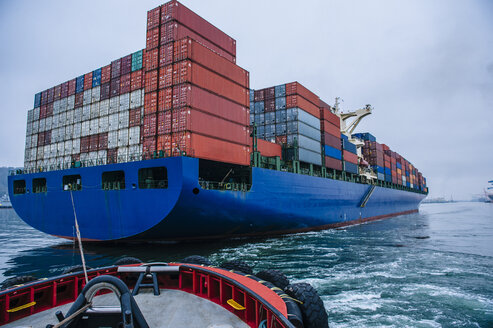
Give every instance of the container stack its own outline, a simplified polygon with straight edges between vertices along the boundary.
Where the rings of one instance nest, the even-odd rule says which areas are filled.
[[[349,173],[354,174],[359,174],[357,148],[355,144],[351,143],[346,135],[341,134],[342,145],[343,165],[343,170]]]
[[[296,160],[307,163],[321,165],[321,143],[319,97],[297,82],[293,82],[250,92],[250,125],[257,125],[257,137],[283,146],[283,160]]]
[[[117,161],[118,154],[122,156],[121,161],[126,161],[129,153],[140,153],[140,132],[142,105],[142,50],[120,59],[107,66],[98,69],[35,95],[34,108],[28,112],[27,136],[26,141],[25,167],[29,169],[43,168],[54,169],[68,166],[77,161],[88,161],[94,165]]]
[[[236,45],[233,39],[176,1],[171,1],[148,12],[147,30],[145,92],[143,130],[143,157],[151,158],[157,154],[168,156],[183,155],[244,165],[250,165],[249,100],[248,96],[249,78],[248,72],[235,65]]]
[[[340,118],[332,112],[330,106],[324,102],[320,100],[320,118],[321,140],[322,147],[324,154],[324,164],[326,168],[342,171],[343,169],[343,155],[341,149],[342,145],[340,127]]]

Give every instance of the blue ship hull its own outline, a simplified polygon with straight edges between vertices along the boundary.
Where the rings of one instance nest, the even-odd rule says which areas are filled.
[[[202,189],[199,184],[199,159],[185,157],[158,159],[13,176],[9,176],[9,192],[12,205],[19,216],[29,225],[48,234],[70,239],[74,238],[74,210],[69,192],[62,189],[62,176],[78,174],[82,177],[82,190],[72,192],[75,210],[83,239],[97,241],[133,240],[138,241],[168,241],[282,234],[331,228],[415,212],[426,195],[419,193],[380,187],[375,188],[365,207],[360,207],[361,201],[369,190],[369,185],[252,167],[252,188],[248,191],[223,191]],[[168,174],[168,189],[139,189],[138,184],[138,169],[157,166],[166,166]],[[124,190],[102,190],[101,185],[102,172],[124,170],[126,186]],[[32,179],[41,177],[47,180],[47,193],[32,193]],[[13,194],[13,180],[25,180],[27,193]]]

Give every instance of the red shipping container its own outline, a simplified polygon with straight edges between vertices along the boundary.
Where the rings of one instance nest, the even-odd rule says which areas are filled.
[[[358,157],[357,155],[350,152],[346,150],[343,150],[343,155],[344,161],[346,161],[354,164],[358,164]]]
[[[48,105],[41,105],[40,108],[40,112],[39,119],[43,119],[46,118],[46,106]]]
[[[154,92],[146,93],[144,97],[144,115],[152,114],[156,112],[157,110],[157,104],[158,100],[157,99],[158,94],[155,90]]]
[[[143,132],[143,137],[148,137],[155,136],[157,131],[157,118],[156,114],[148,114],[150,115],[145,115],[143,121],[143,129],[142,134]]]
[[[165,152],[166,155],[169,156],[171,152],[172,137],[171,134],[166,134],[164,135],[158,135],[157,139],[157,143],[156,147],[158,152],[161,151]]]
[[[142,71],[144,70],[138,70],[131,73],[130,91],[134,91],[142,88]]]
[[[45,144],[45,133],[43,132],[39,132],[38,135],[37,141],[37,145],[38,147],[46,145]]]
[[[103,67],[102,66],[101,73],[101,84],[107,83],[110,82],[111,78],[111,64],[108,65]]]
[[[122,58],[121,67],[121,75],[123,75],[131,73],[132,65],[132,54],[131,54]]]
[[[50,103],[54,101],[54,87],[53,87],[47,90],[47,103]]]
[[[106,84],[102,84],[100,88],[100,100],[104,100],[110,98],[110,83],[104,83]]]
[[[174,20],[178,21],[192,30],[200,34],[226,51],[234,56],[236,55],[236,41],[206,20],[195,13],[177,1],[172,1],[163,5],[161,11],[161,24]]]
[[[131,75],[129,72],[128,74],[122,75],[120,79],[120,93],[122,94],[130,92],[131,82]]]
[[[275,97],[275,87],[269,87],[271,88],[266,88],[265,90],[264,99],[274,99]]]
[[[173,65],[167,65],[169,66],[161,67],[159,70],[159,89],[168,88],[166,87],[171,87],[173,83]]]
[[[146,94],[148,92],[156,91],[158,87],[158,70],[152,70],[154,71],[150,71],[145,74],[145,90]]]
[[[172,119],[172,112],[170,111],[167,111],[163,112],[158,112],[157,117],[158,122],[157,125],[157,133],[158,135],[167,134],[171,133]]]
[[[80,142],[81,153],[84,153],[89,152],[90,141],[90,137],[88,136],[84,136],[86,137],[81,137]]]
[[[107,162],[108,164],[112,164],[117,163],[117,156],[118,152],[117,148],[107,149]]]
[[[119,77],[111,80],[110,85],[110,96],[112,97],[116,96],[120,94],[120,79]]]
[[[321,108],[320,112],[321,114],[320,118],[327,121],[336,126],[340,128],[340,117],[330,111],[330,109],[326,108]]]
[[[337,159],[326,156],[325,157],[325,167],[337,170],[342,171],[342,161],[341,161]]]
[[[235,102],[247,107],[249,106],[249,90],[223,77],[196,64],[187,60],[173,65],[173,85],[189,82]]]
[[[280,145],[275,143],[260,139],[257,139],[257,150],[260,152],[262,156],[269,157],[281,157],[282,155],[282,149]]]
[[[150,30],[147,31],[146,40],[146,50],[148,51],[152,49],[158,48],[159,44],[160,36],[160,29],[159,27],[155,27]]]
[[[61,92],[62,86],[61,84],[57,86],[55,86],[54,91],[54,101],[61,99]]]
[[[75,79],[68,81],[68,96],[74,95],[76,90],[76,79]]]
[[[75,154],[71,155],[71,161],[74,162],[80,161],[80,154]]]
[[[331,124],[326,121],[324,121],[323,127],[323,131],[327,134],[340,138],[341,133],[340,128],[337,127]]]
[[[291,108],[298,107],[304,110],[314,116],[318,118],[320,118],[320,111],[318,107],[299,95],[288,95],[290,96],[286,96],[286,108]]]
[[[136,108],[138,109],[131,109],[129,112],[129,127],[140,126],[141,124],[141,108]]]
[[[341,149],[341,142],[340,133],[339,136],[335,136],[328,133],[322,133],[322,144],[330,146],[336,149]]]
[[[382,144],[382,147],[385,153],[385,151],[390,151],[390,149],[386,144]]]
[[[84,75],[84,90],[87,90],[92,88],[92,72],[91,72]]]
[[[48,101],[48,90],[46,90],[41,92],[42,96],[41,97],[41,105],[46,105]]]
[[[286,84],[286,95],[293,95],[297,94],[301,96],[317,107],[317,109],[320,104],[320,100],[318,96],[309,90],[299,83],[298,82],[294,82]]]
[[[161,46],[171,42],[183,39],[189,37],[215,52],[221,56],[234,63],[235,61],[235,56],[227,52],[210,41],[202,37],[188,28],[181,24],[176,22],[169,22],[162,25],[160,32],[160,42]]]
[[[68,96],[68,87],[69,83],[68,81],[64,83],[61,86],[61,91],[60,98],[64,98]]]
[[[145,59],[145,65],[146,71],[148,71],[153,70],[158,68],[159,60],[159,49],[157,48],[153,49],[146,52]]]
[[[263,101],[265,97],[265,89],[261,89],[263,90],[255,90],[254,93],[254,100],[255,102],[259,101]]]
[[[97,134],[95,135],[91,135],[89,141],[89,151],[97,151],[98,149],[99,139]]]
[[[158,99],[158,111],[164,111],[171,110],[172,108],[173,88],[167,88],[159,90]]]
[[[194,108],[211,114],[242,125],[249,125],[249,112],[246,107],[235,103],[227,99],[218,96],[205,90],[187,83],[174,87],[172,95],[173,99],[173,107],[174,109],[186,106]]]
[[[161,6],[159,6],[147,12],[147,30],[157,27],[160,25],[161,11]]]
[[[108,147],[108,133],[106,132],[107,133],[102,133],[98,135],[98,150],[106,150]]]
[[[210,160],[243,165],[250,165],[250,152],[249,147],[197,134],[189,132],[180,132],[172,135],[172,155],[176,156],[183,155]]]
[[[265,100],[264,101],[264,111],[266,112],[270,112],[275,111],[275,99],[267,99]]]
[[[276,144],[283,145],[287,143],[287,135],[283,135],[281,136],[277,136],[275,137],[276,143]]]
[[[188,38],[174,42],[174,50],[173,61],[176,62],[183,60],[188,59],[205,67],[216,73],[229,79],[247,88],[249,87],[249,73],[245,70],[233,63],[215,53],[199,43],[189,38]]]
[[[111,79],[115,79],[119,77],[120,77],[121,73],[121,58],[111,62]]]
[[[185,107],[177,110],[173,110],[172,125],[172,129],[173,133],[188,131],[215,138],[243,145],[250,145],[250,137],[248,128],[246,126],[231,122],[215,116],[202,112],[198,110]]]
[[[83,105],[83,93],[79,93],[75,95],[75,103],[74,107],[76,108],[84,106]]]
[[[152,157],[152,156],[156,150],[156,137],[154,136],[150,137],[144,137],[143,140],[143,152],[144,158],[148,158]]]

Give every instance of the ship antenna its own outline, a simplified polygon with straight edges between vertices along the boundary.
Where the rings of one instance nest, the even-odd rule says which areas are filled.
[[[72,188],[70,185],[70,193],[73,210],[74,214],[75,224],[76,233],[79,245],[79,247],[83,268],[83,270],[85,278],[86,284],[88,283],[88,278],[87,271],[84,254],[82,244],[80,232],[75,209],[73,196],[72,192]]]

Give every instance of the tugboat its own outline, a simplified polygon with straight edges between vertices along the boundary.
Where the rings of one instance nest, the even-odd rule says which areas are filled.
[[[133,258],[124,258],[112,266],[84,271],[72,272],[52,278],[34,281],[32,277],[18,277],[9,279],[3,283],[4,290],[0,292],[0,325],[7,327],[50,327],[54,328],[105,327],[145,328],[150,327],[230,327],[275,328],[328,327],[328,317],[322,301],[313,287],[306,283],[290,283],[286,276],[277,270],[260,271],[253,275],[252,269],[242,261],[225,262],[219,267],[212,266],[208,259],[198,256],[191,256],[184,259],[184,263],[143,263]]]

